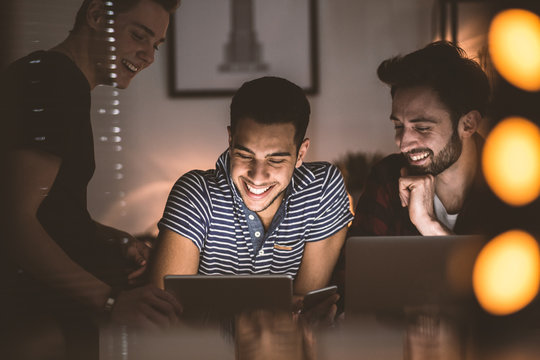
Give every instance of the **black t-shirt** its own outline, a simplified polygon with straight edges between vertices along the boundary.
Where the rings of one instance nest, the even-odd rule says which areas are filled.
[[[92,241],[95,235],[95,224],[87,211],[87,186],[93,175],[95,167],[92,130],[90,119],[90,87],[86,78],[73,61],[61,53],[50,51],[37,51],[11,64],[2,74],[0,85],[0,110],[4,115],[2,121],[3,132],[2,143],[7,149],[28,148],[52,154],[61,158],[61,164],[56,178],[47,196],[40,205],[38,212],[38,219],[49,235],[76,261],[90,270],[90,260],[94,257]]]

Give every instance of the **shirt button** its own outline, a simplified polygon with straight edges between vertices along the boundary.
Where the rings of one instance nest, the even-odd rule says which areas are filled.
[[[254,220],[255,216],[254,218],[254,215],[251,214],[247,217],[251,220]]]
[[[258,231],[256,231],[254,235],[258,238],[259,237],[261,236],[261,233]]]
[[[261,250],[257,253],[260,255],[264,255],[264,251],[262,250]]]

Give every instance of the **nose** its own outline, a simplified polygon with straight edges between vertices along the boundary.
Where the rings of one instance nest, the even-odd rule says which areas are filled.
[[[268,172],[268,168],[265,162],[266,161],[257,160],[253,160],[250,164],[248,172],[248,177],[256,183],[260,183],[264,181],[268,178],[269,174]]]
[[[411,150],[416,147],[418,146],[417,138],[414,131],[413,130],[406,127],[405,127],[397,134],[396,135],[396,142],[401,152],[405,153]]]

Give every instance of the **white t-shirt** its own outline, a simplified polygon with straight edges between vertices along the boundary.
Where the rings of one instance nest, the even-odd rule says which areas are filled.
[[[453,230],[459,213],[453,214],[448,214],[444,206],[436,194],[435,193],[434,200],[434,210],[437,217],[440,222],[441,222],[451,230]]]

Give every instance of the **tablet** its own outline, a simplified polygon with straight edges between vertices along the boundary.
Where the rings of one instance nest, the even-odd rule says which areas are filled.
[[[167,275],[164,278],[165,289],[176,296],[183,308],[183,318],[203,318],[207,320],[217,320],[229,317],[242,312],[262,309],[264,310],[291,311],[292,301],[292,290],[293,278],[287,275]]]

